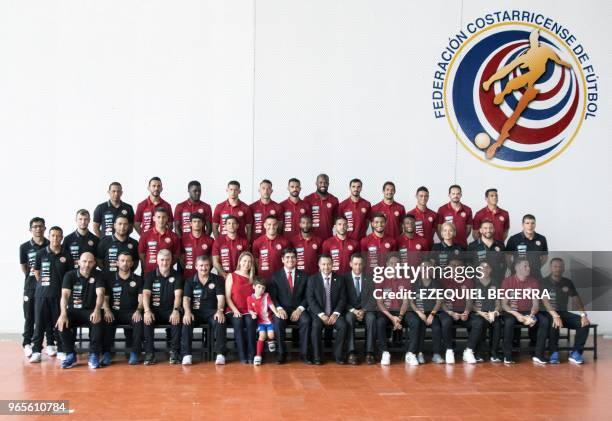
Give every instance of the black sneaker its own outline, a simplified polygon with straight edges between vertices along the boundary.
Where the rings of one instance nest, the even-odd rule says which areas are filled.
[[[174,351],[170,351],[169,362],[171,364],[178,364],[181,362],[179,356],[178,352]]]
[[[144,365],[152,365],[156,364],[156,360],[155,355],[154,353],[147,353],[145,354]]]

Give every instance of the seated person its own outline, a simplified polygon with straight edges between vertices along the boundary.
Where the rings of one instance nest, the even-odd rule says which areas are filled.
[[[501,362],[498,352],[502,329],[501,310],[501,300],[489,297],[489,291],[498,289],[498,285],[492,278],[493,269],[487,260],[483,260],[479,265],[482,269],[483,276],[476,276],[475,284],[475,288],[480,290],[479,296],[483,299],[474,299],[472,312],[483,319],[483,329],[479,343],[478,342],[476,357],[477,361],[483,361],[483,356],[486,348],[486,343],[487,333],[490,332],[490,341],[488,349],[490,361],[494,363]]]

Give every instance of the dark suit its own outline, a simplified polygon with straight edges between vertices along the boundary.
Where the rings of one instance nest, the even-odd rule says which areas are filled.
[[[362,309],[366,311],[363,321],[366,328],[366,343],[365,352],[373,354],[376,335],[376,313],[377,309],[376,302],[373,296],[374,286],[372,279],[368,277],[363,273],[360,276],[360,281],[361,287],[360,294],[357,294],[352,272],[343,275],[347,294],[347,311],[345,317],[347,324],[347,346],[349,354],[355,352],[355,344],[354,337],[355,327],[358,322],[356,317],[352,310],[358,310]]]
[[[311,319],[310,315],[306,310],[308,306],[306,296],[306,292],[308,280],[308,275],[303,271],[295,269],[293,281],[293,291],[290,290],[286,270],[283,268],[272,274],[269,283],[269,288],[270,294],[275,305],[278,309],[282,308],[287,314],[287,320],[280,319],[274,316],[274,322],[278,344],[278,353],[279,357],[283,357],[286,353],[285,341],[287,324],[290,320],[291,315],[298,307],[302,307],[302,312],[298,320],[300,341],[300,353],[303,358],[307,358],[308,352],[308,336],[311,324]]]
[[[322,354],[322,329],[329,326],[324,325],[318,314],[325,313],[326,296],[323,276],[320,272],[309,277],[307,289],[307,300],[312,319],[312,328],[311,337],[313,348],[313,356],[315,361],[321,360]],[[346,292],[345,283],[342,277],[334,273],[330,275],[331,291],[331,311],[328,316],[334,313],[339,313],[339,316],[333,327],[336,332],[336,337],[334,343],[334,354],[337,361],[345,359],[343,351],[346,331],[346,324],[345,320],[342,316],[346,309]]]

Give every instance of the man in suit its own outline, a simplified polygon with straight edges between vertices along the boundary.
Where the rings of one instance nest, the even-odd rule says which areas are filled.
[[[314,365],[322,365],[322,328],[333,328],[336,332],[336,337],[334,343],[334,355],[337,364],[344,364],[344,341],[346,333],[346,322],[342,315],[346,308],[346,290],[344,281],[340,276],[332,272],[332,259],[330,255],[322,254],[318,259],[319,272],[309,278],[307,289],[307,300],[312,319],[312,328],[311,337],[313,348]]]
[[[358,359],[355,350],[355,346],[354,333],[357,322],[361,322],[365,323],[366,333],[365,359],[368,364],[375,364],[374,353],[376,321],[376,312],[377,308],[373,293],[374,287],[371,279],[365,276],[364,269],[364,259],[361,254],[355,253],[351,257],[350,263],[351,271],[344,275],[345,284],[347,295],[347,311],[345,317],[347,325],[347,333],[348,363],[354,365],[358,364]]]
[[[289,246],[282,251],[282,258],[283,268],[273,273],[269,283],[270,294],[279,314],[278,318],[274,315],[274,323],[278,344],[277,348],[278,354],[277,363],[282,364],[286,362],[286,352],[285,340],[287,323],[290,321],[299,325],[300,348],[300,359],[307,364],[311,364],[308,354],[308,339],[311,323],[310,314],[306,311],[307,305],[306,292],[308,277],[304,271],[297,269],[297,251]]]

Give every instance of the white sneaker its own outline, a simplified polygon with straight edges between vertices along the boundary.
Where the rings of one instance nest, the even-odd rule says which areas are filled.
[[[446,363],[440,354],[434,354],[432,358],[432,363],[437,364],[441,364]]]
[[[412,352],[407,352],[405,356],[405,362],[411,366],[418,366],[419,364],[419,362],[415,354],[411,353]]]
[[[40,363],[41,361],[41,353],[39,352],[34,352],[31,356],[29,360],[30,363]]]
[[[446,364],[455,364],[455,360],[454,351],[451,349],[447,349],[445,357],[445,360]]]
[[[262,361],[262,357],[260,356],[255,356],[254,359],[253,363],[256,367],[257,366],[261,365]]]
[[[62,361],[64,361],[66,358],[67,354],[64,352],[58,352],[57,355],[57,360]]]
[[[419,364],[425,364],[426,362],[424,356],[422,352],[419,352],[417,356],[417,361],[418,359]]]
[[[382,356],[380,364],[383,365],[387,366],[391,364],[390,363],[391,357],[389,352],[388,351],[384,351],[382,354]]]
[[[52,357],[57,355],[57,346],[48,346],[45,348],[45,352],[46,352],[48,356]]]
[[[268,342],[268,348],[270,352],[275,352],[276,348],[276,342],[273,340],[269,341]]]
[[[475,364],[477,363],[476,359],[472,350],[468,348],[466,348],[463,353],[463,361],[469,364]]]
[[[33,347],[29,344],[28,344],[23,347],[25,357],[29,358],[30,357],[31,357],[33,353],[32,348]]]
[[[192,355],[184,355],[182,359],[182,365],[192,365]]]
[[[226,363],[225,356],[220,354],[216,356],[216,359],[215,364],[218,365],[225,365]]]

